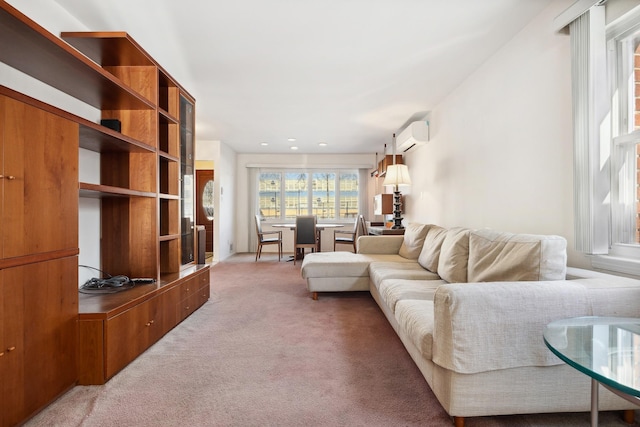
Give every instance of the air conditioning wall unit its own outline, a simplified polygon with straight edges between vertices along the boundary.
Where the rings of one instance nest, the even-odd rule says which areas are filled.
[[[429,140],[429,123],[426,121],[416,121],[409,124],[396,138],[396,150],[399,154],[408,152],[422,145],[426,144]]]

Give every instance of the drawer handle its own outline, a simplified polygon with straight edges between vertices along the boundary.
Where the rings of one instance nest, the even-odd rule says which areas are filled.
[[[10,352],[15,350],[17,348],[14,346],[7,348],[7,352]]]
[[[154,322],[154,320],[150,320],[150,321],[146,323],[147,328],[148,327],[151,326]]]
[[[4,352],[0,352],[0,357],[4,356],[5,353]]]
[[[14,176],[9,175],[8,177],[7,175],[7,179],[11,180],[15,180],[17,178]]]

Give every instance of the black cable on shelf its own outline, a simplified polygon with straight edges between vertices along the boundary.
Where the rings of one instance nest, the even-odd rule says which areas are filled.
[[[104,275],[109,276],[106,278],[92,278],[86,281],[79,289],[80,293],[95,294],[115,293],[130,289],[138,284],[155,283],[155,279],[147,278],[131,279],[124,275],[112,276],[109,274],[94,267],[83,265],[78,266],[88,268],[98,271]]]

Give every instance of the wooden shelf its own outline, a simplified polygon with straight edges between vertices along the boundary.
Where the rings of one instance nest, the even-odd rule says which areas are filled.
[[[117,187],[95,184],[85,183],[81,182],[79,185],[80,189],[80,196],[90,198],[120,197],[140,197],[155,198],[157,193],[133,190]]]
[[[167,200],[180,200],[180,196],[178,195],[173,195],[169,194],[159,193],[158,196],[160,199]]]
[[[110,66],[152,66],[156,64],[142,47],[125,32],[61,32],[61,38],[95,62],[103,67]]]
[[[161,241],[168,241],[180,239],[180,234],[171,234],[169,235],[161,235],[159,239]]]
[[[153,153],[155,148],[147,144],[141,142],[115,131],[101,125],[95,124],[78,118],[80,125],[80,147],[89,150],[102,153],[109,152],[124,152]]]
[[[386,175],[387,167],[394,164],[393,159],[393,155],[386,155],[378,162],[378,177],[383,177]],[[403,158],[401,154],[396,154],[396,164],[403,164]]]
[[[50,33],[20,12],[5,2],[0,2],[0,40],[8,41],[0,44],[0,61],[97,108],[104,110],[125,108],[130,110],[153,109],[154,105],[136,93],[93,61]]]
[[[158,153],[159,157],[163,160],[174,162],[179,162],[179,158],[163,151],[160,151],[159,149]]]
[[[152,284],[144,284],[138,285],[126,291],[110,294],[89,294],[81,293],[79,297],[80,303],[80,315],[83,320],[92,319],[104,319],[112,317],[154,296],[168,288],[176,286],[179,282],[192,276],[193,274],[209,270],[209,265],[197,265],[188,268],[177,273],[173,273],[161,275],[160,280]]]
[[[166,111],[158,107],[158,111],[161,122],[164,121],[168,123],[177,124],[179,124],[179,119],[171,115]]]

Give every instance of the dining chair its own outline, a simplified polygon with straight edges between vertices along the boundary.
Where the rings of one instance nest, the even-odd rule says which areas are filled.
[[[278,260],[280,261],[282,254],[282,231],[268,231],[266,232],[262,231],[260,215],[255,215],[256,229],[258,241],[258,248],[257,248],[255,261],[257,261],[261,254],[262,248],[265,245],[275,244],[278,245]],[[276,236],[274,237],[268,237],[270,236]]]
[[[352,246],[354,253],[356,252],[357,248],[356,249],[357,238],[362,235],[366,234],[366,224],[363,215],[359,215],[355,221],[352,230],[334,230],[334,252],[336,249],[336,244],[348,244]]]
[[[294,233],[294,266],[298,255],[298,249],[301,249],[302,259],[304,256],[305,248],[311,248],[312,252],[316,251],[318,247],[318,236],[316,226],[316,219],[315,215],[308,215],[304,216],[296,216],[296,225]]]

